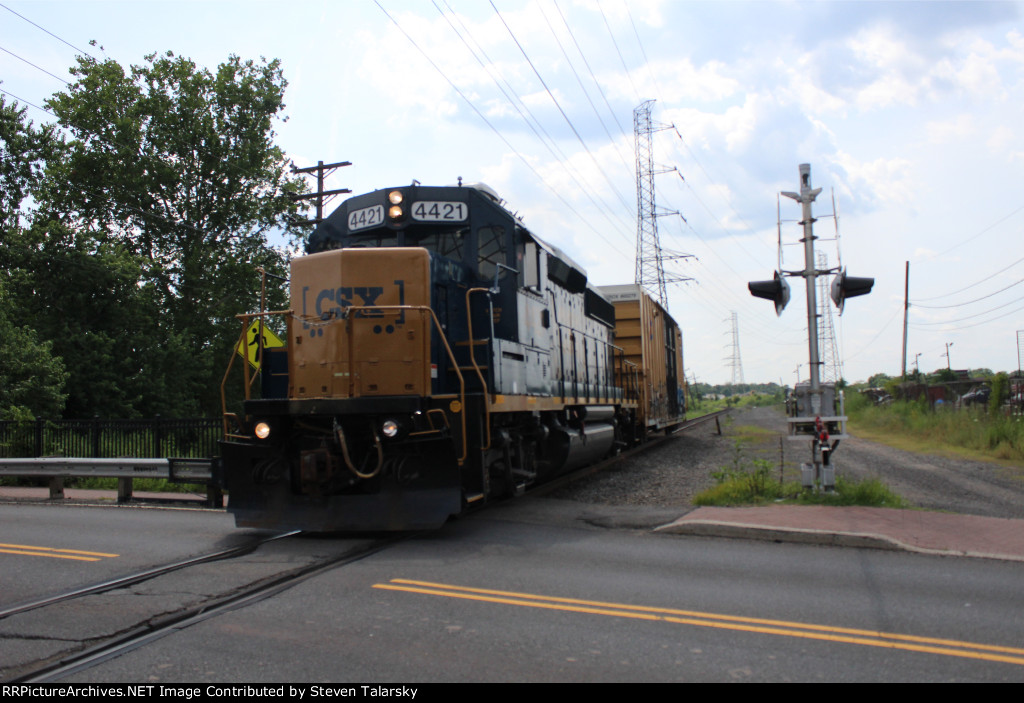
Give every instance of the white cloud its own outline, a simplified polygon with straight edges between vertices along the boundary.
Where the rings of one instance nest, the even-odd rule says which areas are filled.
[[[974,117],[969,114],[961,114],[950,120],[929,122],[925,124],[925,132],[928,143],[937,144],[963,140],[977,133],[977,125]]]
[[[850,194],[868,202],[875,202],[884,206],[902,206],[913,202],[916,188],[912,171],[912,164],[908,159],[896,157],[892,158],[880,158],[869,161],[861,161],[849,153],[840,151],[835,154],[835,162],[847,173],[846,186]]]

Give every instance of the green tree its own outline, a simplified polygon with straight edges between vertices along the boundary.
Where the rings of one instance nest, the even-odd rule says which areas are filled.
[[[61,146],[52,126],[37,128],[26,117],[26,109],[7,102],[0,94],[0,419],[23,418],[34,416],[58,417],[64,407],[67,375],[61,358],[52,352],[52,343],[42,340],[25,312],[32,307],[18,298],[14,291],[19,275],[9,254],[16,251],[22,240],[22,221],[27,214],[24,209],[25,202],[33,197],[41,181],[46,162],[55,157]]]
[[[19,215],[24,201],[34,192],[40,181],[45,163],[54,156],[60,145],[51,125],[36,129],[25,117],[27,108],[19,108],[18,103],[8,104],[4,96],[0,94],[0,233],[19,226]]]
[[[1003,405],[1009,397],[1010,390],[1009,375],[1003,371],[993,375],[991,379],[991,390],[989,398],[989,412],[994,416],[999,414],[1002,410]]]
[[[21,419],[29,416],[55,418],[61,415],[66,395],[64,389],[67,378],[63,362],[60,358],[51,354],[51,343],[40,341],[35,331],[28,326],[20,326],[7,315],[11,308],[7,295],[0,280],[0,419]]]
[[[166,376],[175,365],[183,366],[188,356],[159,330],[159,309],[148,286],[140,286],[141,270],[139,258],[119,244],[98,242],[83,232],[73,232],[57,222],[38,219],[9,243],[5,255],[11,266],[12,288],[19,303],[18,316],[51,344],[53,353],[63,359],[69,375],[66,415],[76,417],[127,417],[157,413],[172,415],[198,411],[188,391],[187,375],[182,375],[180,383],[168,383]]]
[[[287,194],[303,189],[302,181],[289,177],[286,157],[274,143],[273,124],[283,107],[285,81],[278,61],[243,61],[234,55],[212,72],[170,52],[126,69],[113,60],[78,59],[74,83],[46,103],[71,135],[63,158],[48,162],[37,222],[30,241],[32,255],[55,257],[54,279],[73,271],[80,283],[73,290],[49,280],[35,288],[53,302],[60,298],[73,312],[65,329],[53,323],[47,334],[67,354],[80,354],[94,365],[80,379],[93,387],[88,390],[73,386],[75,412],[93,413],[98,403],[111,413],[117,406],[135,414],[213,412],[219,409],[219,382],[239,328],[234,316],[258,307],[260,284],[258,268],[284,276],[287,257],[268,243],[268,234],[288,231],[286,216],[297,209]],[[286,301],[282,285],[269,286],[269,304],[279,308]]]
[[[892,379],[891,377],[883,373],[878,373],[869,377],[867,382],[869,388],[879,388],[884,387],[886,383]]]

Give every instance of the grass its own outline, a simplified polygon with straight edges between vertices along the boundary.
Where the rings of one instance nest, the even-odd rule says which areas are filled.
[[[693,499],[694,506],[724,506],[763,505],[777,503],[809,505],[860,506],[898,508],[909,507],[907,503],[878,479],[872,478],[859,481],[851,481],[841,476],[837,477],[835,491],[829,493],[806,490],[796,481],[781,483],[773,478],[770,465],[737,473],[731,472],[719,479],[716,485],[696,495]],[[769,464],[763,460],[755,460],[755,465],[761,462]]]
[[[752,394],[753,395],[732,396],[720,399],[704,399],[692,401],[688,411],[692,414],[699,415],[707,414],[728,408],[739,409],[777,404],[781,404],[783,400],[780,395]]]
[[[206,486],[197,484],[185,484],[172,482],[166,479],[148,478],[133,478],[132,491],[141,492],[166,493],[193,493],[206,494]],[[73,478],[65,481],[65,488],[72,488],[106,490],[117,490],[118,478]]]
[[[872,406],[861,394],[849,393],[847,405],[850,428],[857,436],[901,449],[924,453],[951,454],[975,460],[997,461],[1005,465],[1024,466],[1024,417],[990,413],[986,408],[969,408],[957,410],[953,408],[930,409],[925,403],[913,401],[898,401],[886,406]]]
[[[855,481],[837,475],[835,491],[826,493],[804,489],[799,481],[785,481],[771,461],[761,458],[747,460],[747,440],[762,441],[778,436],[775,432],[758,427],[740,426],[730,428],[730,434],[735,437],[733,458],[731,464],[712,474],[717,484],[694,496],[692,503],[698,506],[724,506],[763,505],[775,503],[814,505],[858,506],[904,508],[910,506],[876,477]]]
[[[165,479],[149,478],[134,478],[132,486],[134,492],[173,493],[189,493],[206,494],[206,486],[198,484],[189,484],[175,483]],[[117,490],[118,478],[77,477],[64,479],[64,488],[92,489],[97,490]],[[32,478],[2,477],[0,481],[0,486],[47,486],[49,478]]]

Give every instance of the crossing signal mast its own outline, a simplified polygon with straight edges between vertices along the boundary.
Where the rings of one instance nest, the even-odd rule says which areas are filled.
[[[818,485],[827,491],[835,487],[834,466],[831,461],[831,454],[846,435],[843,396],[833,383],[821,383],[821,361],[819,351],[819,319],[816,289],[817,277],[836,274],[831,286],[831,297],[841,314],[847,298],[865,295],[871,291],[875,279],[848,276],[841,264],[834,268],[816,268],[815,260],[812,205],[822,188],[811,189],[810,164],[800,164],[800,193],[786,192],[781,193],[802,205],[802,218],[799,223],[803,228],[804,266],[803,270],[783,271],[781,261],[781,229],[779,265],[772,280],[749,282],[748,287],[753,296],[772,300],[779,316],[790,299],[790,289],[785,277],[804,277],[806,291],[810,380],[797,385],[787,407],[790,439],[811,439],[812,463],[801,465],[803,485],[808,488]]]

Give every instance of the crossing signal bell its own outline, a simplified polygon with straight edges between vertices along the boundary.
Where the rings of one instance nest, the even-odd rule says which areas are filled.
[[[844,268],[834,279],[831,286],[831,297],[838,309],[840,314],[842,314],[846,298],[869,294],[872,289],[874,282],[874,278],[848,276]]]
[[[765,281],[753,281],[748,283],[748,288],[753,296],[770,300],[774,302],[777,315],[780,316],[782,311],[788,303],[790,299],[790,289],[788,284],[778,271],[775,271],[773,280]],[[873,279],[869,279],[873,284]]]

